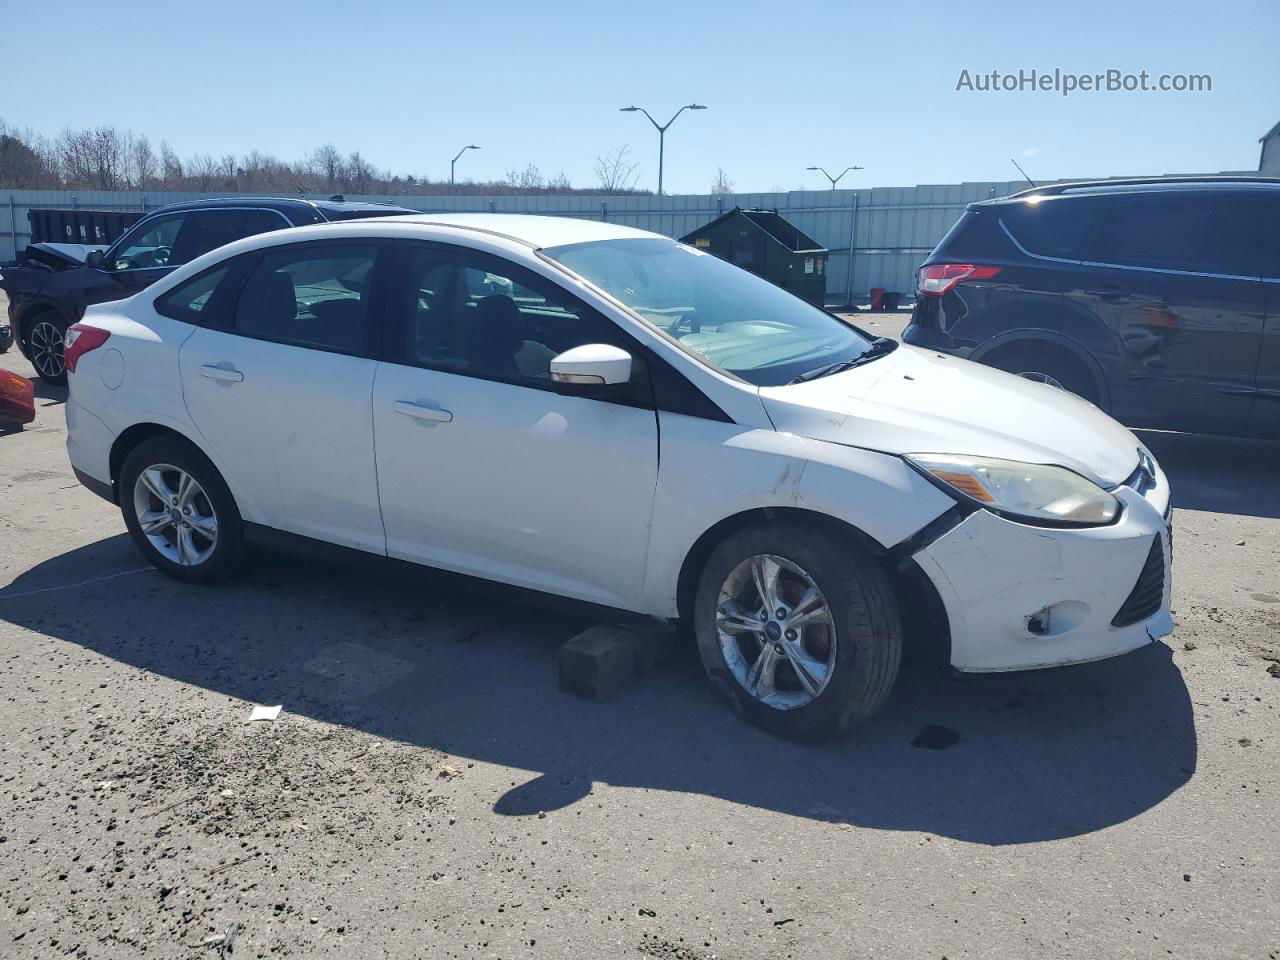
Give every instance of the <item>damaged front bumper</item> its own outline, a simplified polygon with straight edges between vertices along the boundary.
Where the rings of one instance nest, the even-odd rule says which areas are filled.
[[[1102,527],[1064,529],[1029,526],[979,509],[911,556],[936,588],[950,623],[952,667],[963,672],[1003,671],[1038,668],[1101,659],[1125,653],[1170,634],[1173,625],[1170,610],[1172,548],[1167,478],[1154,464],[1154,478],[1139,489],[1126,484],[1112,491],[1124,505],[1118,521]]]

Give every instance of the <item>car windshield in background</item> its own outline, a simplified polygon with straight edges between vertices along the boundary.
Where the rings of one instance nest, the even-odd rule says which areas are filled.
[[[862,357],[874,355],[871,341],[836,318],[755,275],[701,251],[672,240],[641,238],[580,243],[546,249],[542,252],[629,307],[643,319],[713,365],[757,386],[779,385],[830,368],[831,373]]]

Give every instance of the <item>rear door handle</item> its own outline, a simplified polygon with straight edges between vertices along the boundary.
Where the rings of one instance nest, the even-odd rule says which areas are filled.
[[[241,382],[245,379],[243,373],[233,368],[208,364],[200,366],[200,375],[210,379],[226,382]]]
[[[447,423],[452,421],[454,415],[449,411],[440,408],[427,406],[409,401],[400,400],[393,402],[393,408],[396,412],[416,419]]]

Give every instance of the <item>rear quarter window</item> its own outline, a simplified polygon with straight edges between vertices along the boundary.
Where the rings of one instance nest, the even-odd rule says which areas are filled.
[[[1034,255],[1069,260],[1082,260],[1090,238],[1098,226],[1103,210],[1098,201],[1093,198],[1047,197],[1038,201],[1031,199],[1009,204],[1000,209],[1000,218],[1005,227],[1021,246]]]

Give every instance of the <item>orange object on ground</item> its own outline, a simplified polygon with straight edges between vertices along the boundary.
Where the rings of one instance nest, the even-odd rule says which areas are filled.
[[[8,370],[0,370],[0,420],[14,420],[23,424],[32,422],[35,418],[34,393],[32,381]]]

